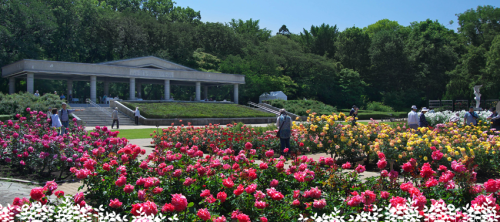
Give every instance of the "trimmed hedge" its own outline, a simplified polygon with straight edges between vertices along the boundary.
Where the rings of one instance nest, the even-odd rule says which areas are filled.
[[[403,118],[407,117],[408,112],[383,112],[367,110],[358,110],[358,119],[361,120],[368,120],[371,118],[377,120],[384,118],[386,118],[391,117],[389,114],[392,114],[392,117],[393,117],[396,118]],[[350,111],[350,109],[341,109],[340,112],[342,112],[348,115]]]
[[[336,107],[322,103],[323,102],[312,100],[286,100],[288,101],[278,99],[274,100],[267,100],[263,102],[275,107],[279,108],[283,108],[289,112],[293,113],[300,116],[308,116],[307,110],[311,110],[311,112],[315,112],[321,115],[329,115],[337,111]]]
[[[13,119],[13,116],[11,115],[0,115],[0,121],[3,121],[4,122],[10,119]]]
[[[141,115],[147,118],[161,118],[165,119],[174,118],[234,118],[257,117],[275,117],[276,115],[271,113],[255,110],[245,106],[233,104],[203,103],[185,103],[179,102],[157,103],[135,103],[123,102],[123,104],[134,111],[136,107],[140,107]]]

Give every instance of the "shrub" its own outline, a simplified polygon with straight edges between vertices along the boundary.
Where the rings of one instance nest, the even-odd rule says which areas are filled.
[[[33,110],[36,110],[45,112],[49,111],[49,108],[61,108],[64,101],[60,99],[57,95],[52,94],[48,94],[41,96],[37,97],[30,93],[23,93],[25,92],[10,95],[8,94],[4,94],[0,92],[0,114],[8,114],[12,115],[16,114],[20,114],[23,116],[27,116],[26,108],[29,107]]]
[[[377,111],[390,112],[394,112],[393,108],[389,106],[383,104],[383,103],[375,101],[374,101],[367,103],[367,110]]]
[[[289,112],[293,113],[300,116],[307,116],[307,110],[310,110],[319,114],[323,114],[328,115],[333,112],[337,112],[336,107],[331,106],[318,101],[312,100],[290,100],[284,101],[286,100],[275,99],[277,100],[268,100],[264,102],[272,106],[279,108],[283,108]]]
[[[179,102],[157,103],[132,103],[124,102],[122,103],[130,109],[135,110],[135,107],[140,107],[141,115],[147,118],[233,118],[256,117],[275,117],[274,114],[256,110],[250,108],[245,106],[234,104],[206,103],[185,103]]]

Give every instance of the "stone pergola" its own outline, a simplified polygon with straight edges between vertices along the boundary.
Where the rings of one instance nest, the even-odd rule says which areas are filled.
[[[139,93],[142,84],[160,84],[164,85],[164,98],[168,100],[170,97],[170,85],[188,85],[196,87],[196,92],[195,101],[201,101],[201,87],[204,86],[204,99],[207,99],[208,93],[208,87],[220,85],[234,85],[234,102],[238,104],[238,84],[245,84],[245,75],[202,72],[152,56],[144,57],[100,63],[95,64],[25,59],[6,66],[2,67],[2,78],[9,78],[9,93],[15,93],[15,78],[23,78],[27,79],[27,92],[34,93],[34,79],[67,80],[67,95],[72,95],[73,81],[90,81],[90,99],[96,102],[96,85],[97,81],[104,82],[104,94],[109,96],[109,82],[130,82],[130,100],[135,100],[136,88]]]

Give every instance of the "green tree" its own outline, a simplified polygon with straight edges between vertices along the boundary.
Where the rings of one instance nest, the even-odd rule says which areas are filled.
[[[388,19],[382,19],[373,24],[370,25],[362,29],[370,36],[368,37],[372,37],[377,33],[381,31],[390,31],[394,32],[399,30],[399,29],[403,27],[404,26],[399,25],[397,21],[392,21]]]
[[[282,26],[276,34],[277,35],[283,35],[289,37],[290,37],[291,33],[290,32],[286,26],[287,25],[282,25]]]
[[[498,35],[500,32],[500,8],[488,5],[489,6],[478,6],[476,10],[472,9],[467,10],[466,12],[457,14],[459,27],[458,31],[467,38],[467,42],[475,46],[480,46],[484,44],[484,48],[489,48],[491,43],[497,34]]]
[[[359,73],[350,69],[342,69],[339,73],[339,80],[338,82],[340,87],[341,93],[341,100],[339,105],[342,107],[349,107],[355,104],[359,106],[363,103],[364,90],[366,86],[365,82],[361,80]]]
[[[336,49],[335,58],[345,67],[356,71],[360,73],[363,77],[370,63],[369,58],[369,54],[370,40],[368,35],[362,29],[355,27],[351,27],[353,28],[348,28],[339,34],[338,39],[335,43]]]
[[[237,19],[239,20],[232,19],[228,24],[235,32],[253,40],[261,41],[265,41],[269,39],[271,36],[271,30],[267,30],[266,28],[262,29],[260,28],[259,23],[260,20],[255,20],[251,19],[244,21],[241,19]]]
[[[444,95],[446,84],[449,80],[446,73],[454,69],[458,59],[458,55],[456,51],[456,43],[457,36],[453,31],[446,28],[437,21],[433,21],[429,20],[418,22],[411,23],[411,29],[405,47],[405,53],[408,57],[413,74],[413,83],[415,87],[425,92],[426,99],[439,99]]]
[[[374,34],[371,40],[371,44],[369,49],[369,53],[371,64],[371,69],[365,76],[364,80],[369,84],[368,91],[369,100],[380,100],[382,95],[379,92],[399,91],[408,88],[413,87],[413,76],[410,68],[408,59],[404,51],[405,43],[399,31],[383,30]]]
[[[311,26],[310,31],[303,29],[303,33],[300,33],[300,41],[305,48],[306,48],[306,52],[310,52],[322,56],[326,54],[329,58],[333,58],[335,55],[335,42],[339,34],[338,30],[337,25],[331,26],[324,23],[320,26]]]

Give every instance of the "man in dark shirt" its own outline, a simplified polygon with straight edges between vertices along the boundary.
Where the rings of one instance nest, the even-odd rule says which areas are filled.
[[[352,124],[353,122],[353,126],[356,122],[356,119],[358,111],[358,107],[355,105],[354,104],[349,114],[349,116],[352,116],[354,118]]]
[[[423,107],[420,115],[419,126],[420,127],[428,127],[429,125],[426,119],[425,114],[428,110],[426,107]]]
[[[489,109],[493,113],[486,119],[491,121],[491,129],[500,130],[500,116],[496,110],[495,106]]]

